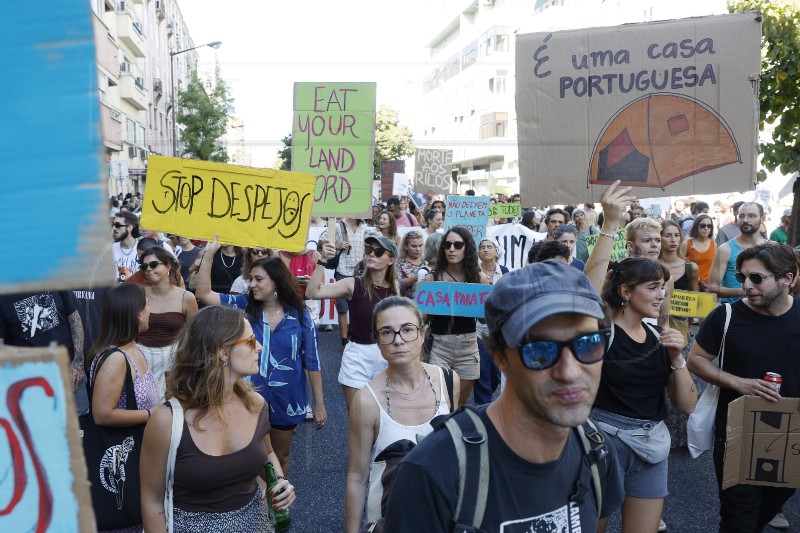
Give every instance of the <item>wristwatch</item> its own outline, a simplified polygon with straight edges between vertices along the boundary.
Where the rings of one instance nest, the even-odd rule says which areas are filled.
[[[325,262],[320,259],[318,260],[317,260],[316,264],[321,266],[326,267],[326,262]]]

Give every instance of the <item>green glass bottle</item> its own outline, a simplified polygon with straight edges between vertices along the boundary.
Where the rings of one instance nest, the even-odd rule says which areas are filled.
[[[275,527],[275,532],[283,532],[288,531],[291,521],[288,510],[283,510],[273,509],[272,498],[270,494],[273,488],[278,484],[278,479],[273,465],[270,461],[264,462],[265,475],[267,486],[267,494],[268,508]]]

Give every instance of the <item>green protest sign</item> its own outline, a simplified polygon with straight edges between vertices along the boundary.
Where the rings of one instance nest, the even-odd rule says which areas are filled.
[[[626,229],[619,229],[616,234],[610,257],[610,261],[620,261],[628,257],[629,253],[627,248]],[[588,235],[584,238],[590,255],[599,237],[602,237],[598,234]]]
[[[521,215],[521,203],[502,203],[500,204],[491,204],[489,208],[489,218],[519,218]]]
[[[313,174],[316,178],[312,214],[320,216],[367,216],[370,212],[373,174],[376,92],[376,83],[294,83],[294,108],[292,134],[292,171]]]

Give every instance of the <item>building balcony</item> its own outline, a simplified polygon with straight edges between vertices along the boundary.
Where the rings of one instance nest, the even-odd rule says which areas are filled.
[[[155,0],[155,13],[159,22],[163,21],[165,18],[165,5],[164,7],[165,0]]]
[[[147,100],[145,91],[143,78],[129,74],[123,74],[120,79],[120,98],[135,107],[136,109],[143,110],[147,109]]]
[[[111,37],[107,28],[100,18],[93,14],[93,30],[95,43],[96,59],[99,65],[105,69],[107,73],[115,78],[119,78],[119,72],[118,47],[115,41]]]
[[[159,78],[154,78],[153,81],[153,91],[154,95],[162,96],[163,92],[163,87],[162,80],[158,79]]]
[[[118,37],[130,50],[134,56],[141,58],[145,57],[146,53],[146,45],[141,23],[138,19],[124,2],[119,2],[123,6],[125,10],[120,9],[117,13],[117,25]]]
[[[167,37],[171,37],[174,33],[175,22],[170,21],[166,24],[167,36]]]
[[[113,150],[118,151],[122,150],[122,115],[120,111],[108,105],[100,103],[101,119],[101,128],[103,141],[103,145],[107,148]]]

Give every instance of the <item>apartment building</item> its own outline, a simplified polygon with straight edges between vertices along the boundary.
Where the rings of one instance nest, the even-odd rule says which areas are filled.
[[[171,57],[169,53],[194,46],[177,4],[174,0],[90,0],[93,20],[97,62],[97,78],[102,145],[106,157],[110,195],[132,192],[143,192],[149,153],[172,156],[173,136],[173,81],[170,60],[174,60],[175,94],[187,83],[192,69],[196,68],[197,55],[195,51]]]
[[[474,189],[479,193],[519,191],[518,149],[518,144],[514,98],[515,92],[515,34],[523,33],[593,27],[725,13],[725,1],[717,0],[544,0],[448,0],[441,3],[443,10],[435,32],[424,46],[430,51],[430,66],[423,80],[423,121],[413,125],[415,145],[422,148],[445,148],[453,150],[453,193]]]

